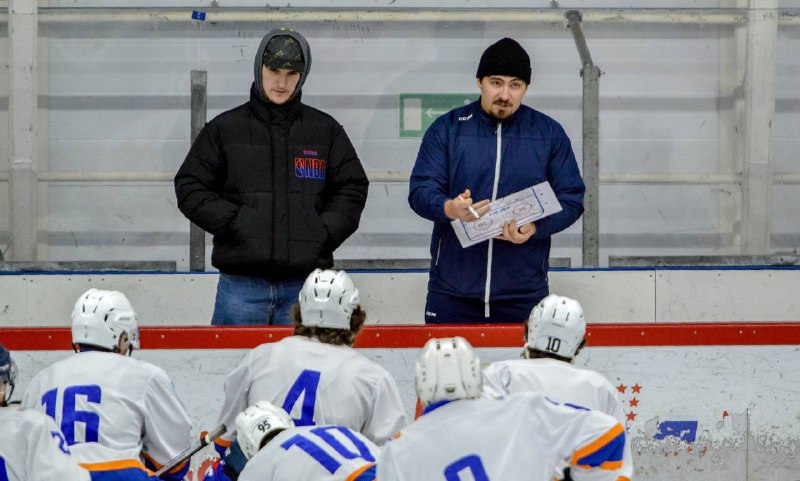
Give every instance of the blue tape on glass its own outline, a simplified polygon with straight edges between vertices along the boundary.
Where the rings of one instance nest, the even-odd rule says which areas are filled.
[[[206,12],[202,11],[196,11],[196,10],[192,12],[192,19],[194,20],[205,21],[206,19]]]

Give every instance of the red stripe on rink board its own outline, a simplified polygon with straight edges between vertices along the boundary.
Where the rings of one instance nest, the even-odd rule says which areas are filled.
[[[587,345],[598,347],[746,345],[800,345],[800,322],[758,323],[648,324],[590,324],[587,329]],[[366,326],[357,341],[356,347],[369,348],[420,348],[429,338],[463,336],[477,347],[518,347],[522,345],[523,330],[521,325],[451,325],[447,326]],[[292,327],[251,327],[176,326],[172,327],[141,327],[141,344],[146,349],[239,349],[252,348],[264,342],[276,341],[292,334]],[[36,328],[0,328],[0,342],[11,350],[69,350],[71,343],[70,329],[63,327],[40,327]]]

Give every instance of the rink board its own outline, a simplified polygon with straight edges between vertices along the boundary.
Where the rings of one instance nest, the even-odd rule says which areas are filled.
[[[800,284],[800,268],[753,268],[683,268],[579,269],[551,270],[548,276],[550,292],[578,299],[591,322],[601,324],[728,322],[780,322],[800,319],[800,298],[792,287]],[[89,288],[117,290],[125,293],[137,311],[140,324],[147,326],[186,325],[208,325],[212,315],[218,276],[214,273],[58,273],[41,274],[27,273],[0,274],[0,326],[68,326],[75,300]],[[360,301],[367,313],[367,325],[423,325],[428,276],[427,271],[353,271],[353,279],[360,292]]]
[[[684,325],[660,334],[650,326],[590,326],[590,332],[601,347],[586,348],[575,363],[605,374],[618,389],[628,417],[627,427],[633,448],[637,478],[649,480],[701,479],[722,481],[769,480],[797,481],[800,470],[800,348],[798,324],[759,326],[761,333],[747,325]],[[262,341],[254,333],[278,339],[288,334],[287,329],[216,329],[216,335],[207,330],[184,330],[182,340],[168,330],[144,329],[143,343],[158,348],[136,351],[135,356],[163,367],[175,382],[179,394],[192,417],[197,431],[213,426],[223,400],[222,387],[225,376],[252,346]],[[407,328],[398,332],[377,327],[365,333],[360,352],[386,367],[398,382],[408,414],[414,413],[413,367],[418,347],[430,334],[438,337],[460,331],[476,344],[483,364],[518,357],[521,328],[496,326],[489,329],[471,327],[446,330]],[[0,330],[0,341],[10,344],[20,369],[19,397],[33,373],[72,352],[50,350],[50,342],[69,343],[67,330],[5,330]],[[237,345],[241,349],[222,349],[222,343]]]

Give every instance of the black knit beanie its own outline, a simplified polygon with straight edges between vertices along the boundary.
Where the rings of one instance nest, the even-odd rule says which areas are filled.
[[[480,79],[486,76],[499,75],[516,77],[522,80],[527,84],[530,84],[531,78],[531,69],[530,58],[522,46],[517,42],[510,38],[503,38],[487,48],[482,55],[480,61],[477,72],[476,77]]]

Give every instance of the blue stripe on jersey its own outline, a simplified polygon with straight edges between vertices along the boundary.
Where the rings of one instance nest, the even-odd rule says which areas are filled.
[[[374,481],[376,478],[376,466],[374,464],[360,474],[360,475],[353,479],[353,481]]]
[[[153,476],[149,476],[147,472],[138,468],[123,468],[125,469],[101,471],[90,471],[91,481],[156,481],[160,478]]]
[[[213,442],[213,446],[215,450],[218,454],[220,458],[224,458],[225,454],[232,443],[232,441],[227,441],[219,438]]]
[[[451,402],[453,401],[451,400],[442,400],[431,403],[423,409],[423,414],[426,414],[433,411],[434,410]]]
[[[625,442],[625,435],[624,430],[595,451],[579,459],[574,463],[578,466],[595,467],[609,467],[613,463],[619,463],[622,461]]]

